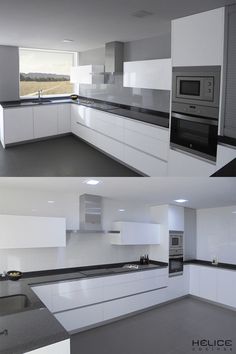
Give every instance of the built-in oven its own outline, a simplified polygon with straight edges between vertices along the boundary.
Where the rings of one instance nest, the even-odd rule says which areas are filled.
[[[169,276],[175,276],[183,274],[183,232],[181,231],[170,231],[169,236]]]
[[[184,274],[183,273],[183,255],[174,255],[169,257],[169,277],[180,275]]]
[[[171,149],[179,149],[196,155],[211,161],[216,161],[217,146],[218,128],[218,121],[214,119],[187,115],[179,113],[172,112],[171,124],[170,145]]]
[[[173,68],[172,101],[171,127],[170,142],[171,149],[179,149],[212,161],[216,162],[217,141],[218,131],[220,80],[220,66],[212,66],[208,67],[177,67]]]

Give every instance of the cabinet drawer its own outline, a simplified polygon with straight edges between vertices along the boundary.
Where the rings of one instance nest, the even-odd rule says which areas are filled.
[[[157,176],[166,176],[167,174],[167,162],[163,161],[132,148],[127,146],[124,146],[124,162],[136,169],[147,175],[152,177]]]
[[[153,155],[157,157],[166,161],[167,161],[168,157],[169,144],[157,138],[155,138],[151,136],[145,135],[144,133],[133,131],[134,130],[125,129],[125,143],[143,151]]]
[[[63,312],[59,314],[54,314],[57,319],[67,331],[72,331],[98,323],[103,321],[103,304],[97,304],[99,305],[95,305],[87,307],[69,311]]]
[[[169,141],[169,129],[167,129],[160,127],[144,123],[129,119],[130,118],[125,118],[124,128],[130,130],[137,132],[142,134],[162,141],[168,143]]]
[[[103,301],[103,289],[102,287],[98,287],[96,288],[87,288],[83,289],[83,290],[70,292],[57,294],[52,296],[52,307],[50,310],[53,312],[63,311],[65,310],[72,309],[77,307],[81,307],[98,303]]]

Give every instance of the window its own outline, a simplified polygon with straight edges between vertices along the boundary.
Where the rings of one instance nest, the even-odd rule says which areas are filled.
[[[70,83],[70,75],[71,67],[75,64],[76,54],[71,52],[64,52],[21,48],[19,51],[20,59],[20,97],[37,96],[38,90],[42,90],[42,96],[48,96],[70,94],[74,92],[74,85]]]

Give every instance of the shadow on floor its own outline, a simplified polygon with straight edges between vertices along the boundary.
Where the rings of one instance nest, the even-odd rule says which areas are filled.
[[[67,136],[15,146],[4,149],[0,146],[0,176],[13,177],[74,177],[94,176],[99,177],[136,177],[140,175],[109,157],[84,142],[78,138],[71,135]]]

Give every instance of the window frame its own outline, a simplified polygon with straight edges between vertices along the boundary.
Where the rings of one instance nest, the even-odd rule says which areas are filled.
[[[78,57],[78,52],[74,51],[61,50],[47,49],[34,48],[24,47],[19,47],[19,95],[20,99],[29,100],[35,99],[38,96],[28,96],[30,95],[25,96],[21,96],[20,93],[20,50],[45,52],[64,53],[73,54],[73,61],[72,66],[76,66],[78,65],[78,61],[79,55]],[[41,95],[42,98],[57,98],[68,96],[71,94],[65,93],[63,94],[57,94]],[[78,87],[77,86],[76,84],[73,85],[74,91],[76,91]]]

